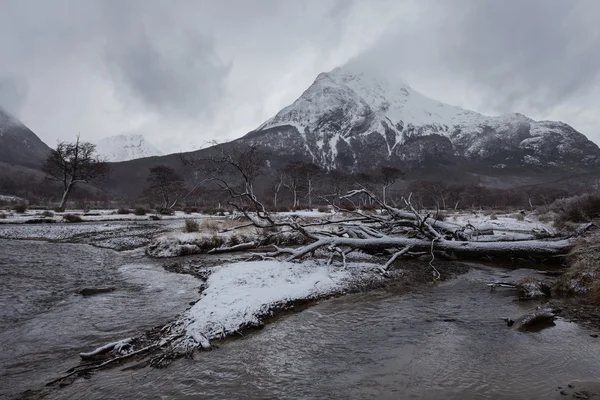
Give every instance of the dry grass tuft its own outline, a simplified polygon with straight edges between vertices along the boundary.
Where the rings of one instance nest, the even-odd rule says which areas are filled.
[[[188,218],[187,217],[184,221],[184,231],[189,233],[194,232],[198,232],[200,229],[200,225],[197,220]]]
[[[83,222],[83,220],[79,215],[73,214],[64,214],[63,216],[63,220],[70,223],[74,223]]]
[[[600,304],[600,232],[595,232],[579,239],[569,254],[568,258],[569,270],[558,279],[555,285],[555,291],[572,295],[587,295],[591,301],[596,302]]]

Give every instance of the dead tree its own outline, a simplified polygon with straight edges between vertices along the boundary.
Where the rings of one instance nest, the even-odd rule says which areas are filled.
[[[380,168],[379,178],[381,183],[382,191],[382,198],[383,204],[387,204],[387,190],[399,180],[405,174],[400,169],[393,167],[384,166]]]
[[[81,183],[87,183],[102,178],[108,173],[109,169],[108,165],[95,154],[96,150],[96,145],[88,142],[81,142],[78,134],[75,143],[63,142],[59,142],[45,161],[42,167],[42,169],[50,179],[61,183],[63,187],[63,193],[59,207],[60,211],[64,211],[68,200],[75,186]]]
[[[172,168],[163,165],[160,165],[149,168],[149,174],[146,180],[147,185],[143,192],[143,196],[149,199],[158,199],[161,204],[161,208],[166,210],[174,208],[181,199],[192,192],[186,187],[184,178]]]
[[[320,251],[328,253],[331,260],[338,255],[346,264],[346,255],[355,250],[372,251],[390,254],[390,258],[380,270],[385,274],[398,258],[419,255],[429,255],[431,261],[438,255],[457,258],[522,257],[551,258],[565,254],[572,246],[574,237],[555,238],[551,240],[522,240],[482,242],[475,240],[479,233],[474,226],[461,226],[436,220],[432,215],[419,213],[412,205],[411,198],[403,199],[404,209],[392,207],[371,192],[363,188],[351,191],[341,196],[340,200],[350,202],[355,198],[366,196],[383,212],[367,214],[333,205],[337,211],[343,212],[343,216],[332,220],[306,222],[298,218],[283,217],[270,213],[254,193],[254,180],[260,173],[263,163],[259,150],[255,148],[248,148],[244,150],[221,147],[219,156],[209,160],[215,165],[222,166],[210,178],[231,196],[230,204],[249,220],[243,226],[253,225],[258,228],[284,227],[303,234],[309,244],[296,248],[276,248],[274,252],[257,254],[256,257],[283,257],[289,260],[297,260]],[[334,225],[338,228],[334,230],[324,229],[326,225]],[[231,181],[233,175],[237,175],[238,181]],[[430,260],[429,264],[437,274],[434,266]],[[227,249],[216,249],[216,253]],[[245,249],[253,247],[248,244]]]

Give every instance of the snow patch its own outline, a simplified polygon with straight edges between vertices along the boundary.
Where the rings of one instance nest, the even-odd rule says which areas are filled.
[[[179,322],[190,339],[203,347],[210,347],[210,340],[220,338],[247,327],[262,325],[262,318],[277,308],[298,300],[313,299],[338,292],[347,287],[351,282],[360,280],[365,273],[373,275],[376,266],[370,264],[352,264],[345,268],[308,261],[300,264],[280,261],[260,261],[258,262],[242,262],[220,267],[210,275],[206,283],[208,287],[203,293],[203,297],[181,317]]]

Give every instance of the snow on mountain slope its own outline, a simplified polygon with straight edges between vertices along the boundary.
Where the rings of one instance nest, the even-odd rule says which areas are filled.
[[[31,166],[38,166],[49,153],[50,149],[43,141],[17,118],[8,112],[0,108],[0,162],[6,162],[11,164]]]
[[[405,83],[391,84],[384,77],[346,67],[342,67],[319,75],[311,86],[291,105],[247,135],[244,140],[270,147],[280,152],[304,153],[317,163],[329,168],[342,167],[358,168],[361,164],[370,165],[392,159],[423,163],[428,160],[451,162],[458,157],[473,160],[513,164],[556,165],[575,162],[584,165],[597,165],[600,161],[600,149],[583,135],[561,122],[535,121],[520,114],[512,114],[490,117],[431,99],[418,92]]]
[[[158,156],[164,154],[145,139],[143,135],[137,134],[130,134],[128,135],[118,135],[105,138],[100,140],[97,144],[97,151],[100,156],[111,162],[118,162],[131,160],[139,158]]]

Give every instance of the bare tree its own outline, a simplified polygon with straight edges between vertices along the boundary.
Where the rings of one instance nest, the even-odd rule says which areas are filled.
[[[191,192],[186,186],[184,178],[172,168],[163,165],[160,165],[149,168],[150,173],[147,178],[147,186],[144,190],[144,197],[151,199],[156,199],[160,201],[162,209],[171,209],[185,196],[189,195]]]
[[[398,168],[386,166],[381,167],[379,175],[382,188],[382,196],[383,204],[387,204],[387,189],[399,180],[405,173]]]
[[[97,146],[89,142],[81,142],[78,134],[75,143],[63,142],[59,142],[45,161],[42,168],[50,179],[60,182],[63,186],[63,195],[59,207],[63,212],[75,186],[80,183],[88,183],[103,177],[108,173],[109,169],[108,165],[95,154]]]
[[[314,196],[313,194],[315,189],[315,181],[322,171],[321,168],[313,163],[305,163],[299,166],[299,171],[301,175],[306,182],[307,186],[306,192],[306,196],[308,203],[308,208],[312,210],[312,203]]]
[[[273,195],[273,206],[276,210],[278,206],[279,194],[284,182],[284,175],[281,173],[277,173],[274,175],[274,179],[272,183]]]
[[[302,171],[303,163],[299,162],[289,164],[282,169],[286,177],[286,182],[285,180],[284,186],[289,189],[292,195],[292,208],[298,207],[299,203],[299,193],[302,183]]]

